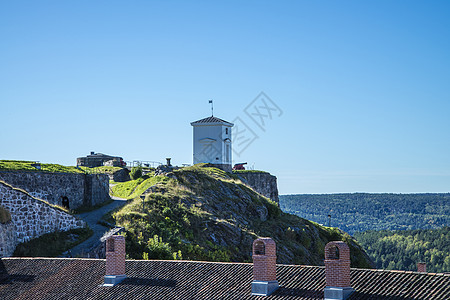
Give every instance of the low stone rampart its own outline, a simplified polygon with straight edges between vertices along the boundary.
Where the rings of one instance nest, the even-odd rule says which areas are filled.
[[[109,194],[109,177],[105,174],[96,174],[90,175],[79,173],[51,173],[40,171],[0,171],[0,180],[1,180],[13,186],[24,190],[34,197],[45,200],[52,204],[63,205],[62,201],[63,197],[67,197],[70,209],[75,209],[81,206],[92,206],[110,199]]]
[[[85,176],[85,192],[84,197],[85,201],[84,205],[89,206],[94,206],[103,202],[110,199],[109,192],[109,176],[106,174],[91,174]]]
[[[5,224],[1,224],[0,231],[1,249],[0,257],[10,256],[18,244],[40,236],[44,234],[56,231],[66,231],[72,229],[84,227],[85,223],[61,209],[34,197],[28,193],[20,189],[15,188],[0,180],[0,205],[11,213],[11,221]]]
[[[14,226],[14,225],[11,221],[4,224],[0,223],[0,257],[11,256],[14,251],[17,244],[17,235]]]

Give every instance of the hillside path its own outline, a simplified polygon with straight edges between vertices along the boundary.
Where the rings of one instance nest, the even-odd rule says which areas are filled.
[[[113,210],[118,207],[122,206],[126,204],[126,199],[121,198],[113,196],[110,197],[115,201],[111,203],[96,210],[75,215],[87,223],[94,233],[90,238],[78,245],[70,249],[72,257],[76,257],[84,252],[85,253],[92,249],[94,246],[98,245],[100,238],[110,229],[97,223],[105,214]]]

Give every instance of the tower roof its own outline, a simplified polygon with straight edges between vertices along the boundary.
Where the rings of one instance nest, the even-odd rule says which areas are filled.
[[[219,124],[231,126],[234,126],[234,124],[213,116],[211,116],[191,123],[192,126],[198,125],[215,124]]]

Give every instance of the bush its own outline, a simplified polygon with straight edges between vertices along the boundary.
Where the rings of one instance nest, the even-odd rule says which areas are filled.
[[[131,171],[130,176],[132,180],[135,180],[142,177],[142,166],[138,165],[140,166],[134,167],[133,167]]]
[[[146,259],[152,258],[153,259],[158,259],[169,260],[174,259],[174,254],[173,256],[172,250],[168,243],[163,242],[162,238],[157,235],[154,235],[154,237],[149,239],[147,243],[147,248],[149,251],[148,253],[144,252],[143,254],[143,258]]]
[[[266,207],[268,211],[268,214],[270,218],[276,218],[280,216],[281,212],[280,208],[278,207],[277,203],[269,199],[267,199]]]

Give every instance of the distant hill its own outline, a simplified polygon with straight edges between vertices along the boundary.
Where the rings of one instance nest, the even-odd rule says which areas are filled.
[[[356,232],[362,232],[368,230],[406,230],[439,228],[450,225],[450,193],[408,194],[379,194],[356,193],[352,194],[324,194],[318,195],[314,194],[280,195],[280,208],[285,212],[294,214],[298,216],[324,225],[328,225],[328,215],[331,215],[331,226],[336,226],[352,235]]]
[[[444,227],[439,229],[416,230],[394,231],[367,231],[363,233],[356,233],[355,237],[365,249],[369,255],[376,263],[377,268],[396,270],[408,270],[413,271],[417,270],[416,262],[427,262],[427,271],[435,273],[442,272],[450,272],[450,227]]]
[[[127,255],[136,259],[149,258],[247,262],[251,262],[251,249],[253,240],[261,236],[273,237],[277,244],[277,259],[278,263],[323,265],[325,244],[333,240],[343,240],[350,246],[353,266],[362,268],[374,266],[357,242],[350,236],[335,228],[328,228],[290,214],[283,213],[275,202],[257,193],[247,186],[234,174],[230,174],[218,169],[201,165],[197,165],[156,176],[147,175],[143,178],[115,185],[112,191],[117,195],[134,199],[117,211],[106,221],[125,228],[127,243]],[[139,197],[142,193],[147,195],[144,200]]]

